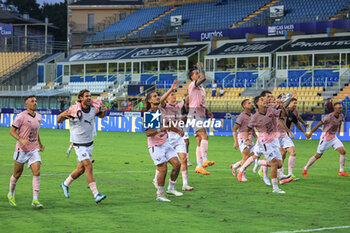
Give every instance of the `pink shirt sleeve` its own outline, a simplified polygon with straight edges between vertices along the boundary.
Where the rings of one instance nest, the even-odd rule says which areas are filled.
[[[22,114],[18,114],[15,119],[12,125],[13,126],[18,129],[21,127],[23,120],[23,116]]]
[[[180,109],[182,109],[184,105],[184,101],[185,102],[183,99],[181,102],[180,100],[177,104],[176,102],[176,107]]]
[[[239,118],[237,118],[235,123],[239,124],[237,125],[242,125],[242,118],[240,114],[238,117]]]

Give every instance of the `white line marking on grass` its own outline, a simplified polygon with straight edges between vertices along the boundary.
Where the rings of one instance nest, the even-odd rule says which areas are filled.
[[[339,229],[343,229],[350,228],[349,224],[348,226],[340,226],[332,227],[328,227],[313,229],[305,229],[292,231],[288,231],[272,232],[275,233],[290,233],[307,232],[323,231],[328,230]]]
[[[155,172],[155,168],[154,170],[138,170],[120,171],[94,171],[95,174],[118,174],[137,173],[151,173]],[[62,175],[66,175],[70,173],[70,171],[68,171],[64,173],[50,173],[44,174],[46,173],[41,174],[41,176],[49,176]],[[208,169],[211,171],[231,171],[231,169]],[[313,170],[334,170],[331,168],[313,168]],[[192,173],[194,173],[194,169],[189,169],[188,171]],[[8,174],[0,174],[0,176],[8,176]],[[28,174],[24,175],[21,176],[32,176],[31,174],[27,175]],[[302,168],[299,169],[297,168],[294,169],[301,170]],[[347,166],[346,168],[348,168]]]

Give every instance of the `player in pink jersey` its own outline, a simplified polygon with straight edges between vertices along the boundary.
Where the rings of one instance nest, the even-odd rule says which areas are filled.
[[[248,130],[248,124],[252,115],[251,112],[253,108],[253,106],[250,100],[246,99],[242,101],[241,105],[244,109],[244,111],[240,114],[236,120],[233,130],[234,148],[237,149],[239,148],[243,156],[242,160],[239,161],[234,164],[230,165],[231,171],[232,169],[232,173],[236,178],[236,172],[237,168],[238,168],[245,163],[245,162],[249,157],[254,155],[253,150],[254,146],[254,142],[252,140],[252,136],[256,137],[257,138],[254,130],[249,130],[248,133],[248,138],[247,138],[250,142],[250,146],[247,145],[246,140],[244,133],[244,132]],[[246,177],[245,178],[245,173],[243,173],[242,180],[244,182],[248,181]],[[237,131],[239,131],[238,136],[237,135]]]
[[[287,127],[287,129],[285,129],[281,126],[277,127],[280,133],[279,141],[280,145],[280,149],[282,156],[284,162],[286,155],[287,151],[289,153],[288,168],[288,173],[291,177],[291,179],[287,179],[280,181],[283,184],[289,182],[293,180],[299,180],[293,175],[293,171],[295,162],[296,153],[294,144],[290,138],[289,139],[288,135],[293,126],[294,123],[298,129],[306,136],[306,134],[304,130],[300,124],[296,115],[294,114],[296,109],[297,103],[297,99],[292,97],[289,104],[286,108],[286,112],[282,112],[282,115]]]
[[[207,157],[208,145],[208,135],[203,123],[206,119],[206,105],[205,107],[206,94],[205,89],[200,85],[207,80],[206,79],[203,63],[199,62],[197,64],[198,70],[192,69],[188,71],[188,78],[192,81],[188,87],[189,101],[189,106],[188,121],[194,121],[195,125],[193,129],[197,143],[196,154],[197,164],[194,172],[206,175],[211,174],[205,170],[206,167],[214,165],[216,163],[213,161],[209,161]]]
[[[41,121],[41,115],[35,112],[37,109],[37,101],[35,96],[28,96],[25,101],[26,110],[17,115],[13,123],[9,134],[17,140],[15,152],[13,156],[14,162],[14,172],[10,179],[8,198],[10,205],[16,206],[15,197],[15,189],[17,182],[23,171],[24,164],[27,163],[27,167],[32,169],[33,176],[32,186],[33,188],[33,197],[32,206],[36,208],[42,208],[43,206],[38,200],[38,196],[40,188],[40,172],[41,158],[39,152],[44,151],[44,147],[40,141],[39,132]]]
[[[308,169],[314,162],[322,156],[325,151],[332,147],[339,152],[340,156],[340,167],[338,175],[343,176],[350,176],[344,170],[345,163],[346,157],[346,152],[343,143],[337,138],[336,133],[340,134],[341,127],[344,120],[344,115],[342,114],[343,108],[341,102],[334,103],[334,112],[331,113],[322,118],[322,120],[313,128],[311,132],[307,134],[307,139],[311,138],[312,134],[321,126],[324,125],[321,136],[316,155],[311,157],[306,165],[303,169],[303,176],[306,177]]]
[[[267,166],[266,165],[271,167],[271,177],[273,188],[273,193],[285,193],[284,191],[278,188],[277,173],[277,169],[282,166],[282,158],[279,150],[278,145],[275,122],[275,118],[279,118],[281,114],[281,110],[279,110],[273,107],[268,107],[268,101],[264,101],[264,97],[260,96],[254,97],[254,103],[258,110],[251,118],[247,128],[253,129],[256,128],[259,133],[258,141],[256,146],[254,148],[254,153],[257,157],[264,153],[266,160],[257,160],[258,164]],[[239,181],[241,179],[243,172],[240,170],[238,177]],[[249,146],[250,143],[249,139],[245,137]],[[279,122],[284,123],[280,118]],[[248,135],[248,131],[246,131],[246,135]]]
[[[180,196],[184,195],[180,192],[176,191],[175,186],[178,175],[180,170],[181,164],[174,149],[170,144],[168,138],[168,130],[174,131],[183,136],[183,131],[179,130],[174,127],[167,127],[162,125],[162,115],[166,115],[162,108],[159,109],[160,102],[160,98],[156,92],[150,92],[145,99],[145,111],[152,112],[157,112],[154,114],[160,114],[161,118],[161,128],[155,129],[146,129],[146,134],[148,138],[148,146],[149,152],[154,163],[157,167],[157,196],[156,200],[167,202],[171,201],[165,197],[164,192],[164,188],[165,180],[167,172],[167,164],[168,162],[172,165],[173,169],[172,169],[169,181],[169,185],[166,192],[170,195]],[[159,113],[159,110],[162,110],[162,113]]]
[[[162,122],[166,125],[169,125],[169,127],[176,127],[178,132],[182,132],[182,127],[184,126],[184,122],[182,118],[182,110],[185,104],[185,100],[180,101],[176,103],[176,94],[175,92],[178,87],[178,81],[176,80],[168,91],[161,97],[160,102],[161,107],[164,111],[165,115],[163,118],[165,122]],[[192,191],[194,188],[188,185],[188,178],[187,157],[187,153],[186,144],[183,137],[179,135],[179,133],[169,130],[168,133],[168,138],[170,145],[174,148],[178,155],[180,159],[181,163],[181,171],[183,183],[182,190],[185,191]]]
[[[93,174],[93,163],[91,159],[93,154],[94,138],[96,136],[95,121],[96,117],[103,118],[106,116],[107,107],[101,104],[97,106],[95,103],[100,101],[91,99],[91,94],[89,90],[83,89],[78,94],[78,102],[70,107],[70,108],[58,115],[57,122],[61,123],[69,118],[70,130],[70,140],[73,144],[77,158],[78,164],[75,170],[70,173],[70,174],[60,185],[66,198],[70,198],[69,190],[69,186],[82,175],[85,173],[87,182],[94,197],[95,202],[99,203],[107,197],[99,193]]]

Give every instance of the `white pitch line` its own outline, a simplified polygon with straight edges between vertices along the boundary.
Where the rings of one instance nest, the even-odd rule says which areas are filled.
[[[95,174],[119,174],[136,173],[153,173],[156,171],[154,170],[132,170],[128,171],[94,171]],[[67,173],[43,173],[39,175],[44,176],[50,176],[61,175],[65,175],[69,174],[69,171],[65,172]],[[231,169],[208,169],[211,171],[231,171]],[[311,170],[332,170],[332,168],[314,168]],[[189,172],[194,173],[194,171],[193,169],[189,169]],[[0,176],[8,176],[8,174],[0,174]],[[21,175],[24,176],[33,176],[30,174],[28,175]],[[294,169],[301,170],[301,168],[300,168],[296,168]],[[350,167],[344,167],[346,168],[350,168]]]
[[[306,232],[310,232],[321,231],[337,229],[343,229],[350,228],[350,225],[346,226],[340,226],[332,227],[328,227],[313,229],[305,229],[292,231],[288,231],[272,232],[275,233],[293,233]]]

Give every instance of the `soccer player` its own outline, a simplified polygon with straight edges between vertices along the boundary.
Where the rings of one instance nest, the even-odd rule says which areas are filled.
[[[286,109],[286,110],[287,111],[282,113],[283,119],[285,120],[288,131],[287,131],[281,126],[279,126],[280,134],[279,141],[280,145],[280,149],[282,156],[284,162],[284,160],[287,152],[289,153],[288,168],[288,175],[290,175],[292,179],[293,180],[287,179],[280,182],[284,183],[298,179],[293,175],[293,171],[295,163],[296,153],[294,144],[286,134],[289,133],[293,126],[294,123],[298,129],[305,135],[305,138],[307,136],[304,130],[300,124],[296,115],[295,115],[297,103],[297,99],[296,98],[292,98],[289,104]]]
[[[186,146],[187,158],[187,166],[192,166],[191,162],[189,160],[189,143],[190,145],[189,136],[189,127],[186,125],[187,121],[187,117],[189,109],[189,97],[187,96],[185,100],[185,102],[184,106],[183,106],[181,111],[182,115],[182,120],[183,120],[185,125],[184,126],[182,130],[183,130],[184,134],[183,138],[185,142]]]
[[[169,162],[173,168],[170,175],[169,184],[166,193],[170,195],[180,196],[184,195],[180,192],[176,191],[175,186],[176,182],[180,169],[181,164],[173,147],[169,144],[168,135],[168,130],[172,130],[183,136],[183,131],[180,130],[174,127],[163,127],[162,125],[160,129],[147,129],[146,134],[148,138],[148,146],[149,152],[154,163],[157,167],[157,196],[156,200],[166,202],[170,202],[170,200],[165,197],[164,192],[164,188],[165,180],[167,172],[167,163]],[[160,98],[156,92],[151,92],[146,96],[145,103],[145,111],[156,112],[156,114],[159,110],[163,111],[162,108],[159,108],[160,102]],[[166,115],[164,111],[161,115],[161,124],[162,122],[162,115]]]
[[[248,125],[248,129],[252,129],[256,128],[259,133],[258,142],[254,148],[254,154],[258,156],[264,155],[266,160],[257,160],[258,164],[262,165],[266,165],[271,167],[271,179],[274,193],[286,193],[278,187],[277,174],[277,169],[282,166],[282,158],[279,149],[275,128],[275,118],[280,118],[281,111],[273,107],[268,107],[267,101],[264,101],[264,97],[260,96],[254,97],[254,103],[257,108],[257,112],[252,116]],[[238,179],[242,178],[243,172],[240,171],[238,175]],[[249,139],[246,139],[248,143],[249,146]]]
[[[198,126],[196,122],[203,123],[206,119],[206,106],[205,108],[206,94],[205,89],[200,85],[207,80],[206,79],[203,63],[199,62],[197,64],[198,70],[192,69],[188,71],[188,76],[191,82],[188,88],[189,98],[189,110],[188,117],[190,121],[194,120],[195,122],[193,129],[197,143],[196,154],[197,163],[196,165],[195,172],[205,175],[210,175],[210,173],[204,169],[207,167],[215,164],[215,161],[209,161],[207,157],[208,145],[208,136],[207,132],[205,128],[202,123],[202,127]],[[212,119],[212,114],[208,116]]]
[[[43,205],[38,200],[38,196],[40,188],[40,173],[41,157],[38,151],[43,152],[45,147],[42,144],[39,135],[39,130],[41,122],[41,114],[36,113],[37,107],[37,101],[35,95],[26,97],[25,102],[26,110],[17,115],[13,123],[9,134],[17,140],[16,148],[13,156],[14,162],[14,172],[10,179],[8,199],[11,206],[16,206],[15,195],[15,190],[17,182],[23,171],[24,164],[27,163],[27,167],[32,169],[33,176],[32,184],[33,190],[33,195],[32,206],[36,208],[43,208]]]
[[[334,112],[327,115],[313,128],[311,132],[307,134],[308,140],[312,135],[320,126],[324,125],[321,136],[316,155],[311,157],[306,165],[303,169],[303,176],[306,177],[308,169],[314,162],[322,156],[325,151],[332,147],[339,152],[340,156],[340,166],[338,175],[341,176],[350,176],[350,175],[345,172],[344,169],[346,157],[346,152],[344,146],[341,141],[337,138],[336,133],[340,133],[341,126],[344,119],[344,115],[342,114],[343,108],[341,102],[336,102],[334,105]]]
[[[103,118],[106,114],[106,107],[100,104],[100,100],[92,100],[91,95],[89,90],[83,89],[78,94],[78,100],[76,104],[71,106],[70,108],[59,115],[57,119],[59,123],[67,119],[70,121],[70,141],[73,143],[75,151],[78,157],[78,163],[77,167],[60,186],[61,187],[66,198],[70,198],[69,189],[69,185],[78,178],[85,172],[87,181],[92,192],[96,203],[99,203],[106,198],[106,195],[101,195],[98,191],[93,173],[93,167],[91,159],[92,155],[94,137],[96,136],[95,121],[95,117]]]
[[[180,122],[183,123],[182,118],[182,109],[185,103],[185,99],[176,103],[176,94],[175,92],[178,87],[178,81],[176,80],[168,91],[161,97],[160,101],[160,105],[163,109],[165,113],[165,118],[164,116],[165,123],[171,127],[176,127],[178,132],[182,132],[180,133],[183,134],[181,129]],[[182,190],[185,191],[192,191],[194,188],[188,185],[188,180],[187,157],[187,153],[186,144],[183,138],[176,132],[169,130],[168,133],[168,138],[170,145],[174,148],[178,155],[180,159],[181,163],[181,171],[183,183]]]
[[[236,178],[236,170],[242,165],[243,165],[248,158],[253,155],[254,142],[252,140],[252,135],[256,136],[254,130],[249,130],[248,137],[249,142],[250,140],[250,145],[248,146],[244,137],[244,132],[248,130],[248,124],[250,120],[251,116],[251,112],[253,108],[253,106],[250,100],[246,99],[242,101],[241,105],[244,109],[244,110],[238,117],[233,128],[234,149],[238,149],[239,148],[243,156],[242,160],[239,161],[234,164],[230,165],[231,171],[232,169],[232,173]],[[242,180],[244,182],[248,181],[246,177],[245,178],[245,173],[243,173]],[[237,131],[239,131],[238,136],[237,138]]]

